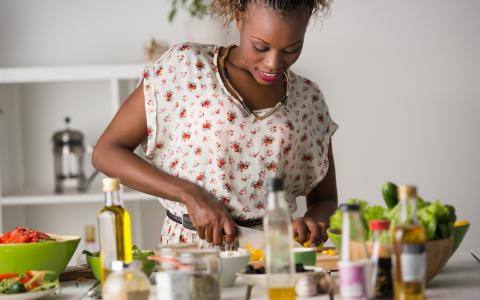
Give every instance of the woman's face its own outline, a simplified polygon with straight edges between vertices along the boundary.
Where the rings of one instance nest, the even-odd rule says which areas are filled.
[[[310,16],[307,10],[302,6],[294,10],[287,13],[282,13],[272,8],[259,4],[249,3],[246,10],[237,14],[237,26],[240,33],[240,44],[238,48],[236,59],[246,66],[248,70],[259,84],[266,85],[271,85],[281,78],[283,73],[297,60],[302,50],[304,37]]]

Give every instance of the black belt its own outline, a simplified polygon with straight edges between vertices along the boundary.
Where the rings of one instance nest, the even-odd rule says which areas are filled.
[[[181,217],[177,216],[168,210],[166,212],[167,217],[171,220],[179,224],[182,224],[184,228],[196,231],[196,229],[193,224],[188,214],[183,214],[183,216]],[[247,227],[252,227],[260,225],[264,224],[263,223],[263,219],[250,219],[246,220],[234,220],[235,222],[238,226]]]

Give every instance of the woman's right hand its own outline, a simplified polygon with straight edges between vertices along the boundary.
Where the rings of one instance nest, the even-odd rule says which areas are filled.
[[[190,219],[195,227],[200,238],[216,245],[221,245],[223,242],[223,235],[225,235],[225,242],[233,242],[236,236],[236,232],[233,219],[232,219],[228,210],[223,204],[217,201],[204,189],[196,185],[192,187],[189,187],[184,196],[182,202],[186,205]]]

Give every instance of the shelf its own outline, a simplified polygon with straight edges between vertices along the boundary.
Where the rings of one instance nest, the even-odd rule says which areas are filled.
[[[36,191],[34,192],[28,192],[17,195],[6,195],[0,198],[0,204],[3,206],[32,205],[57,204],[71,204],[94,203],[103,203],[104,197],[102,193],[88,193],[54,194],[47,192],[43,192]],[[122,199],[125,201],[149,201],[157,199],[153,196],[136,191],[127,190],[122,193]]]
[[[135,79],[139,79],[141,76],[141,71],[144,64],[126,64],[122,65],[98,65],[62,67],[28,67],[6,68],[0,68],[0,83],[21,83],[44,82],[80,81],[87,80]]]

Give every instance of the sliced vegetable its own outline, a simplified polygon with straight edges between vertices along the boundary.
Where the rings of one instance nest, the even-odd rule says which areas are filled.
[[[49,271],[28,271],[28,272],[17,274],[10,273],[4,274],[0,274],[0,294],[14,294],[28,292],[32,292],[42,290],[47,290],[53,288],[59,287],[59,283],[57,279],[53,280],[46,280],[45,277],[48,274],[54,274]]]
[[[0,244],[23,243],[34,243],[43,241],[52,240],[52,238],[46,234],[42,232],[33,230],[34,229],[17,227],[15,229],[9,232],[3,233],[5,234],[0,235]]]

